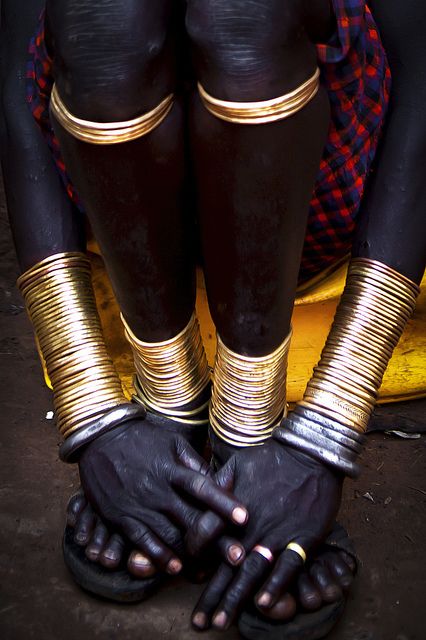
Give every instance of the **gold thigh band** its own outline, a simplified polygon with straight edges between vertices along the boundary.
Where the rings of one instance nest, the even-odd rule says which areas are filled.
[[[118,144],[137,139],[149,133],[161,124],[172,108],[174,98],[173,94],[168,95],[159,105],[149,112],[129,121],[104,123],[100,122],[93,122],[81,119],[71,114],[63,102],[57,90],[55,84],[51,92],[50,111],[62,127],[72,136],[84,142],[100,145]]]
[[[221,100],[209,95],[199,82],[198,86],[199,94],[205,107],[211,114],[224,121],[241,124],[263,124],[281,120],[292,116],[308,104],[315,96],[319,89],[319,68],[307,81],[291,92],[282,96],[269,100],[254,102],[238,102]]]

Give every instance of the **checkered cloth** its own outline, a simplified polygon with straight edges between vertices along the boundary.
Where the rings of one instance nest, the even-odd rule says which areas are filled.
[[[328,93],[331,107],[331,123],[311,202],[305,243],[299,278],[300,284],[339,260],[350,251],[357,216],[366,180],[374,158],[388,103],[390,87],[390,72],[378,32],[370,11],[364,0],[332,0],[337,24],[336,32],[328,43],[317,47],[322,82]],[[67,174],[58,143],[52,129],[49,117],[49,102],[53,81],[51,60],[46,50],[44,35],[44,16],[42,15],[37,33],[30,42],[27,72],[27,99],[32,112],[46,139],[68,195],[81,211],[85,209]]]

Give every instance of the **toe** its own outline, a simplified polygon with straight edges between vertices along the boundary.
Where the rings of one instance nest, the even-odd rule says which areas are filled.
[[[89,504],[87,504],[83,511],[78,515],[75,526],[74,531],[74,540],[78,545],[82,546],[86,546],[91,538],[95,529],[97,519],[94,512]]]
[[[322,599],[325,603],[330,603],[335,602],[342,597],[342,591],[336,580],[332,575],[326,565],[315,563],[310,570],[310,575],[314,583],[320,591]]]
[[[322,603],[322,599],[321,592],[307,573],[303,573],[299,576],[297,585],[298,599],[303,608],[310,611],[319,609]]]
[[[287,593],[280,597],[278,601],[270,608],[266,609],[267,608],[258,607],[259,609],[265,617],[275,620],[280,620],[284,621],[293,618],[296,612],[297,605],[295,598],[291,595]]]
[[[98,520],[95,529],[91,538],[86,548],[85,552],[88,559],[95,562],[98,561],[100,555],[103,549],[109,538],[109,534],[107,529],[102,522]]]
[[[129,572],[133,575],[139,578],[146,578],[151,577],[156,574],[157,571],[156,568],[147,556],[138,551],[134,551],[130,554],[127,565]]]
[[[116,569],[122,561],[125,546],[124,539],[118,534],[113,534],[108,540],[105,545],[99,557],[100,563],[105,567],[111,569]]]

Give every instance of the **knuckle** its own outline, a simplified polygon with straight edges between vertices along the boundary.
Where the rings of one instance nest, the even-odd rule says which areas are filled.
[[[222,521],[215,514],[211,513],[208,513],[201,516],[197,523],[197,532],[200,538],[207,538],[216,535],[220,533]]]
[[[191,486],[193,490],[196,494],[201,494],[205,492],[208,487],[209,483],[209,479],[205,476],[197,475],[197,476],[193,478],[191,482]]]

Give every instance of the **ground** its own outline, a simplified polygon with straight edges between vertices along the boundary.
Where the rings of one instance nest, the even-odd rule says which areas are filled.
[[[51,407],[51,394],[43,383],[30,325],[15,287],[18,269],[12,245],[3,196],[0,188],[0,398],[1,402],[0,443],[0,637],[4,640],[69,640],[92,638],[130,640],[142,637],[148,640],[170,638],[176,640],[201,638],[189,627],[190,612],[202,587],[176,580],[147,602],[136,605],[120,606],[97,600],[75,587],[62,561],[61,544],[65,506],[68,498],[78,485],[76,469],[59,462],[57,454],[59,439],[52,421],[45,418]],[[370,435],[363,458],[364,471],[359,481],[347,481],[340,517],[354,538],[361,561],[361,566],[342,621],[329,636],[330,640],[424,640],[426,636],[424,601],[426,567],[424,542],[426,538],[426,437],[408,440],[379,433]],[[400,415],[426,421],[426,400],[389,406],[386,412],[395,416],[395,429]],[[207,632],[202,636],[208,640],[221,637],[217,632]],[[238,632],[234,629],[222,636],[230,639],[239,638]]]

